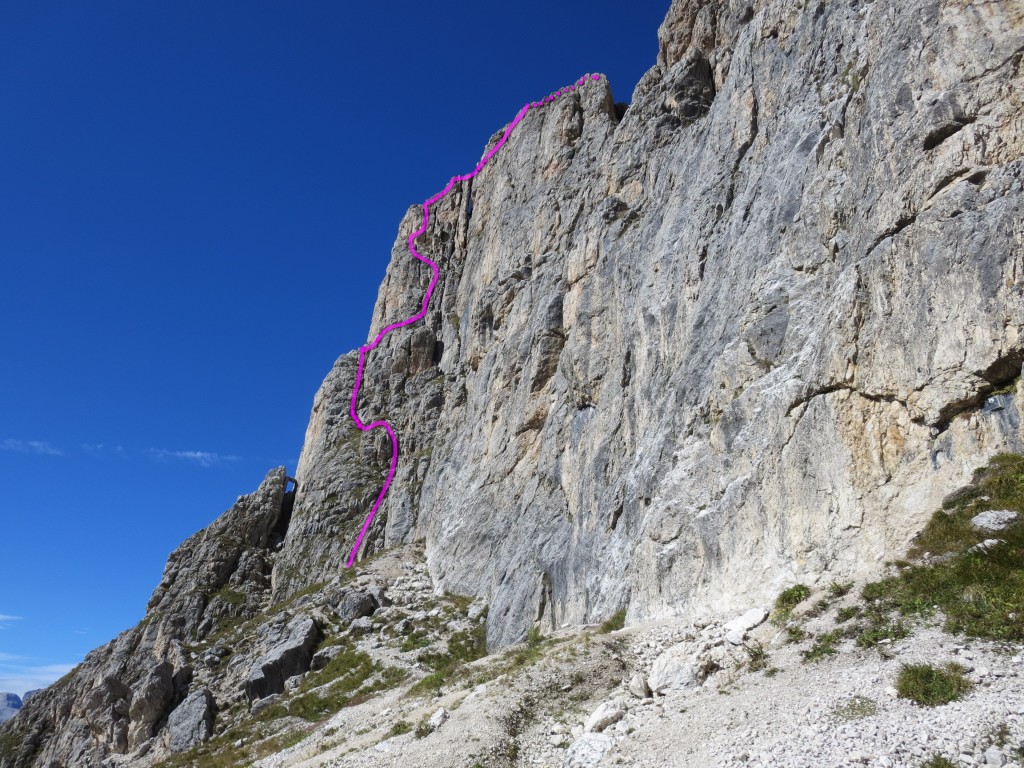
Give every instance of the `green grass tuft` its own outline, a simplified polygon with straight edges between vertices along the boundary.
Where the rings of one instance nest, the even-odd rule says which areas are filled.
[[[938,668],[929,664],[904,664],[897,677],[896,688],[899,696],[909,699],[922,706],[938,706],[962,698],[971,690],[973,684],[965,677],[966,669],[954,663],[950,663],[943,668]]]
[[[625,624],[626,611],[624,609],[618,611],[600,625],[599,632],[602,633],[608,633],[622,629]]]
[[[804,662],[817,661],[839,653],[837,645],[840,640],[840,636],[836,633],[830,632],[824,633],[816,637],[811,647],[802,653]]]

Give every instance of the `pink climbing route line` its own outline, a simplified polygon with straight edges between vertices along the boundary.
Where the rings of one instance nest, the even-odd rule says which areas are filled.
[[[545,106],[561,96],[571,93],[586,83],[588,79],[595,81],[600,79],[600,75],[590,74],[582,77],[573,85],[564,87],[541,100],[526,104],[507,127],[502,137],[469,174],[453,177],[442,191],[431,197],[423,203],[423,224],[408,237],[409,250],[415,258],[431,268],[432,276],[422,301],[421,311],[399,322],[393,323],[382,329],[371,343],[360,347],[358,367],[352,394],[350,414],[358,429],[367,432],[382,426],[390,438],[392,449],[390,468],[384,485],[363,524],[347,561],[347,567],[353,566],[360,547],[393,480],[397,467],[399,451],[397,439],[389,422],[382,420],[372,422],[368,425],[364,424],[357,415],[357,400],[367,353],[376,348],[387,334],[393,330],[407,326],[421,319],[426,315],[428,306],[439,276],[439,269],[436,263],[417,252],[414,245],[415,239],[426,231],[429,221],[429,206],[439,201],[459,182],[471,179],[479,173],[486,164],[506,142],[514,129],[530,110]]]

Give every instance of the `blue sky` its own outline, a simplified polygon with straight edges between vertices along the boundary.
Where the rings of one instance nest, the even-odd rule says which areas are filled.
[[[590,72],[605,72],[622,102],[657,55],[656,31],[669,1],[523,0],[517,3],[443,2],[268,2],[260,0],[38,2],[0,4],[0,262],[4,275],[0,317],[0,486],[0,689],[19,693],[54,680],[86,653],[139,620],[169,553],[187,536],[205,526],[279,464],[295,467],[314,393],[336,357],[361,343],[404,210],[441,189],[451,176],[473,169],[489,136],[513,118],[520,107]]]

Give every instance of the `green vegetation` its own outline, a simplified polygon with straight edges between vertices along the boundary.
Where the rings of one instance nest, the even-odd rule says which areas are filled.
[[[938,706],[961,698],[972,689],[972,684],[965,676],[966,669],[954,663],[950,663],[941,669],[928,664],[903,665],[897,677],[896,688],[899,696],[909,699],[922,706]]]
[[[937,754],[936,754],[922,764],[921,768],[957,768],[956,764],[945,757]]]
[[[820,660],[828,656],[835,655],[839,652],[837,646],[840,639],[839,634],[832,632],[824,633],[816,637],[810,649],[803,651],[802,655],[804,662]]]
[[[771,622],[778,626],[783,626],[790,620],[793,608],[810,596],[811,592],[808,586],[801,584],[797,584],[780,593],[775,602],[774,606],[774,610],[771,617]]]
[[[839,583],[834,581],[829,585],[829,594],[832,598],[837,599],[843,597],[848,594],[854,585],[854,582]]]
[[[626,610],[619,610],[600,625],[599,632],[605,634],[622,629],[625,624]]]
[[[856,720],[871,716],[878,712],[878,707],[875,701],[869,698],[859,695],[855,695],[844,703],[838,705],[833,708],[833,715],[839,719],[846,720]]]
[[[389,736],[396,736],[408,733],[414,728],[408,721],[400,720],[393,724],[389,732]]]
[[[797,625],[787,626],[785,630],[786,634],[786,642],[790,644],[794,644],[802,642],[810,636],[801,626]]]
[[[751,671],[758,671],[767,669],[769,661],[769,656],[767,651],[761,643],[756,641],[749,645],[743,645],[748,657],[747,668]]]
[[[837,623],[843,623],[860,615],[862,609],[858,606],[854,605],[855,606],[848,606],[840,608],[837,612],[836,619]]]
[[[228,605],[241,606],[245,605],[247,601],[247,596],[243,593],[233,588],[228,584],[224,584],[218,591],[211,595],[211,599],[218,598]]]
[[[868,648],[884,637],[896,638],[906,636],[906,627],[900,622],[890,620],[891,614],[922,617],[931,615],[937,607],[946,615],[946,631],[992,640],[1024,641],[1024,519],[1018,518],[997,534],[1002,543],[987,551],[967,552],[970,548],[991,535],[974,529],[970,523],[972,517],[987,509],[1009,509],[1024,515],[1024,456],[1000,453],[988,466],[977,471],[972,484],[948,498],[944,508],[935,513],[908,553],[911,558],[949,554],[949,558],[939,562],[903,563],[898,575],[865,586],[861,594],[867,604],[867,625],[861,628],[863,640],[858,643]]]
[[[486,656],[486,625],[482,622],[469,630],[453,633],[447,641],[447,653],[429,652],[421,652],[416,659],[433,671],[412,686],[407,694],[411,696],[437,693],[448,681],[454,672],[465,664]]]

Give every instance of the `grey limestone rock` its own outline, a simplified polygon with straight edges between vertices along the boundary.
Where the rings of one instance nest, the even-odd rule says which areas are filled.
[[[416,246],[440,264],[440,279],[424,321],[390,334],[367,359],[358,407],[364,422],[387,414],[401,445],[397,475],[362,551],[422,540],[431,578],[438,589],[483,598],[490,606],[487,633],[491,647],[515,643],[539,616],[546,627],[601,621],[625,606],[629,622],[660,616],[733,615],[753,601],[769,603],[786,583],[867,576],[883,560],[898,557],[941,500],[998,451],[1022,449],[1020,393],[992,394],[1020,375],[1023,354],[1024,125],[1019,121],[1024,24],[1013,2],[986,15],[966,5],[937,2],[793,4],[675,0],[659,32],[659,57],[622,110],[604,77],[526,116],[493,161],[431,208],[431,224]],[[357,433],[348,416],[356,355],[340,357],[316,398],[299,464],[294,523],[303,533],[284,542],[282,568],[323,561],[322,581],[345,556],[386,472],[387,438]],[[405,239],[422,222],[418,205],[403,218],[367,336],[419,309],[429,271],[409,256]],[[276,595],[302,589],[302,578],[275,576]]]
[[[1017,519],[1018,514],[1011,510],[990,510],[977,514],[971,521],[972,526],[978,529],[988,531],[998,531],[1003,530],[1013,521]]]
[[[172,752],[183,752],[209,739],[212,734],[214,713],[213,708],[213,698],[208,690],[202,689],[191,694],[177,707],[170,714],[166,730],[168,746]]]
[[[898,557],[945,497],[997,452],[1023,450],[1024,387],[1009,388],[1024,364],[1024,71],[1024,12],[1007,0],[983,4],[914,0],[904,3],[673,0],[658,34],[658,57],[624,106],[604,76],[528,115],[482,172],[437,203],[417,248],[440,266],[440,279],[424,320],[389,335],[368,357],[357,407],[364,422],[387,417],[401,444],[397,474],[359,556],[402,544],[422,543],[427,575],[391,592],[398,603],[438,590],[477,598],[491,648],[515,643],[530,629],[600,622],[625,608],[628,623],[663,617],[733,617],[750,605],[770,604],[783,585],[874,576],[881,562]],[[391,448],[381,429],[363,435],[348,417],[358,353],[340,356],[315,397],[292,492],[283,467],[172,554],[142,623],[94,652],[66,679],[34,696],[0,733],[22,743],[15,766],[92,765],[123,753],[163,722],[149,720],[167,695],[163,662],[173,666],[171,710],[195,689],[221,701],[283,689],[285,678],[308,669],[318,637],[309,623],[280,654],[283,625],[264,624],[245,649],[211,667],[189,653],[227,623],[247,620],[302,593],[291,610],[336,578],[386,475]],[[366,336],[418,311],[430,274],[408,254],[406,238],[423,220],[419,204],[403,217]],[[651,688],[698,684],[702,673],[696,648],[655,661]],[[589,733],[571,746],[565,765],[594,764],[612,739]]]
[[[339,595],[330,601],[331,608],[337,617],[343,622],[350,622],[355,619],[372,615],[380,606],[380,602],[367,591],[347,589],[342,591]]]
[[[314,650],[321,637],[320,631],[313,619],[306,616],[298,616],[282,628],[278,628],[269,641],[270,649],[264,656],[257,661],[244,683],[244,691],[251,702],[284,691],[286,680],[309,670]]]
[[[23,700],[17,695],[13,693],[0,692],[0,723],[5,722],[15,716],[21,708],[23,704]]]

